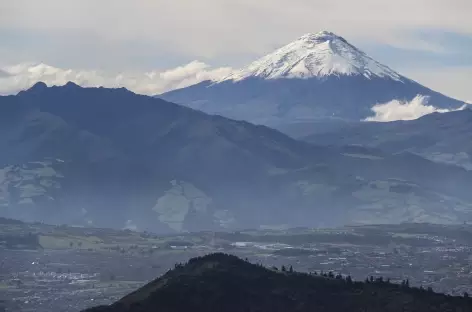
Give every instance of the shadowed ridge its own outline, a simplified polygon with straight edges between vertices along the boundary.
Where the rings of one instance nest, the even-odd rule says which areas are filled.
[[[138,95],[132,91],[128,89],[123,87],[111,88],[106,88],[101,86],[97,87],[85,87],[78,84],[72,81],[68,81],[65,85],[54,85],[48,86],[45,82],[39,81],[32,86],[28,89],[19,92],[18,95],[36,95],[42,92],[46,91],[50,92],[59,91],[63,93],[78,92],[90,92],[94,90],[100,90],[98,92],[122,92],[130,94]],[[144,97],[146,95],[141,95]]]
[[[398,285],[379,279],[368,282],[354,282],[349,278],[345,278],[339,275],[316,276],[308,274],[270,269],[244,261],[234,256],[219,253],[192,259],[186,265],[176,264],[175,268],[156,280],[108,307],[99,307],[87,310],[87,312],[149,312],[159,311],[174,312],[201,311],[209,312],[213,311],[238,312],[248,311],[303,312],[339,312],[344,311],[397,312],[404,311],[415,312],[472,311],[472,302],[469,298],[453,297],[416,288],[410,288],[408,284]]]
[[[48,86],[43,82],[41,81],[36,83],[28,89],[24,90],[19,92],[18,95],[31,94],[37,94],[44,91],[48,89]]]
[[[40,81],[36,83],[32,86],[32,87],[24,91],[43,90],[49,87],[44,82]]]

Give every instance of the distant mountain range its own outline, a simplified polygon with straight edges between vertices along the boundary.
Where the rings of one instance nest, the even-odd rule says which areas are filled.
[[[431,90],[379,63],[341,37],[329,32],[323,31],[315,34],[308,34],[264,57],[219,81],[205,81],[192,86],[158,95],[163,99],[212,114],[217,114],[231,118],[269,126],[284,130],[300,123],[304,124],[329,120],[358,121],[373,115],[372,107],[377,104],[387,103],[393,100],[410,101],[418,95],[429,96],[430,104],[440,108],[460,108],[464,103]]]
[[[315,134],[307,136],[303,139],[316,144],[333,146],[358,145],[374,148],[378,148],[389,153],[409,152],[417,154],[431,160],[443,163],[458,165],[472,171],[472,127],[472,110],[467,110],[445,113],[433,113],[416,120],[382,123],[362,122],[345,124],[337,128],[325,129]]]
[[[383,312],[410,311],[423,312],[470,311],[472,307],[472,299],[463,297],[454,297],[436,293],[431,290],[410,287],[408,283],[394,284],[380,277],[366,282],[354,281],[350,278],[325,272],[323,276],[296,272],[291,268],[265,268],[260,265],[255,265],[231,255],[221,254],[212,254],[202,257],[190,259],[187,264],[176,264],[176,268],[109,306],[104,306],[88,309],[84,312],[145,312],[164,311],[168,312],[205,311],[225,311],[229,312],[258,311],[309,312],[313,311],[328,312],[360,311]]]
[[[295,140],[273,129],[204,113],[147,96],[137,95],[125,89],[83,88],[71,83],[61,87],[49,87],[40,83],[16,96],[0,97],[0,216],[24,220],[137,229],[161,232],[268,227],[323,226],[351,223],[395,223],[404,221],[446,223],[461,223],[472,219],[472,197],[467,186],[472,184],[472,173],[458,167],[433,162],[408,152],[393,154],[376,149],[354,146],[321,146]]]

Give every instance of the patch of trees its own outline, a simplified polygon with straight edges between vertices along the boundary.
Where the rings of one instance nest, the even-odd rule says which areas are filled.
[[[5,249],[36,249],[41,248],[39,241],[39,237],[37,234],[30,233],[23,235],[0,235],[0,245],[4,245]]]

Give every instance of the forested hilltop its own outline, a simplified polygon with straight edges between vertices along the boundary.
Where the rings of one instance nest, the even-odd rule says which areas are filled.
[[[354,281],[348,276],[336,276],[331,273],[314,273],[310,274],[294,272],[292,268],[266,268],[257,264],[252,264],[235,256],[217,253],[202,257],[194,258],[185,264],[176,264],[175,268],[159,278],[127,296],[110,306],[98,307],[86,310],[86,312],[155,312],[214,311],[237,312],[243,311],[300,312],[310,311],[331,312],[357,311],[362,312],[423,312],[450,311],[461,312],[472,311],[472,301],[466,293],[463,297],[456,297],[434,293],[431,289],[411,288],[407,280],[400,284],[394,284],[381,278],[368,278],[364,281]]]

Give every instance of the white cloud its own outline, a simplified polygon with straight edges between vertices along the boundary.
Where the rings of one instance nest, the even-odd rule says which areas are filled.
[[[167,83],[162,89],[169,90],[181,88],[206,80],[218,80],[229,75],[234,70],[229,67],[212,68],[208,65],[202,62],[194,61],[189,64],[172,69],[157,73],[155,72],[148,73],[148,76],[153,77],[158,75],[161,81]]]
[[[2,39],[0,50],[0,62],[15,63],[31,60],[59,65],[65,68],[90,68],[118,70],[142,70],[147,68],[166,67],[196,59],[215,64],[229,64],[233,66],[243,66],[257,56],[261,56],[307,32],[315,32],[325,29],[335,32],[362,48],[363,43],[368,42],[375,46],[380,43],[411,50],[424,50],[448,54],[454,48],[438,40],[420,36],[419,32],[451,32],[472,36],[472,0],[399,0],[395,1],[361,0],[354,1],[342,0],[236,0],[180,0],[176,1],[162,0],[40,0],[0,0],[0,32]],[[447,95],[469,99],[471,95],[468,86],[454,87],[453,81],[464,86],[470,79],[454,78],[443,80],[459,93],[451,92]],[[428,80],[440,78],[442,73],[418,75]],[[464,47],[466,55],[469,47]]]
[[[0,68],[0,73],[5,73],[5,75],[0,75],[0,94],[14,94],[20,91],[28,88],[40,81],[44,82],[48,85],[63,85],[70,81],[85,87],[95,87],[99,86],[110,87],[125,87],[137,93],[152,95],[159,94],[167,91],[192,85],[205,80],[218,80],[228,75],[233,70],[227,67],[213,68],[206,64],[198,61],[194,61],[186,65],[175,68],[162,71],[141,72],[143,73],[131,72],[120,73],[114,75],[103,71],[63,69],[43,64],[36,64],[28,63]]]
[[[375,114],[374,116],[366,118],[365,121],[386,122],[400,120],[413,120],[434,112],[443,113],[465,109],[467,105],[466,103],[461,107],[454,110],[437,108],[429,104],[429,97],[421,95],[418,95],[409,102],[405,101],[394,100],[387,103],[375,105],[372,110]]]

